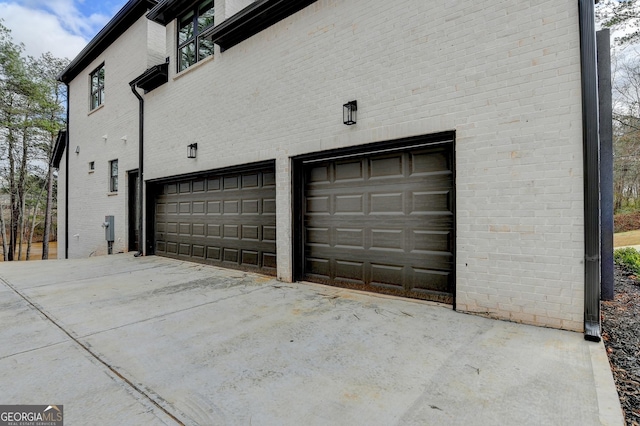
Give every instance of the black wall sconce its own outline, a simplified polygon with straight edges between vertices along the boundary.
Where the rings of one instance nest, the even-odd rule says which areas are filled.
[[[80,152],[80,148],[81,147],[77,146],[75,152],[77,154],[81,153]]]
[[[193,143],[188,145],[188,153],[187,158],[196,158],[197,148],[197,143]]]
[[[353,100],[343,105],[343,123],[346,125],[351,125],[356,124],[357,114],[357,101]]]

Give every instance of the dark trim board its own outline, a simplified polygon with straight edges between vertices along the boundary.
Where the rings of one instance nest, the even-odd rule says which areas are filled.
[[[455,131],[435,134],[307,154],[292,159],[293,237],[293,280],[305,280],[343,287],[413,298],[432,300],[453,305],[455,310],[455,231],[456,227],[455,200]],[[446,159],[450,168],[449,172],[426,173],[427,185],[437,182],[445,182],[449,189],[447,205],[451,212],[442,216],[447,230],[439,233],[450,237],[436,237],[427,244],[446,244],[448,249],[417,247],[426,242],[414,236],[421,234],[425,235],[431,232],[421,228],[435,218],[429,213],[416,221],[415,212],[407,215],[407,204],[410,194],[417,188],[422,188],[424,184],[413,175],[402,178],[384,178],[380,182],[380,187],[390,191],[407,191],[403,196],[405,212],[403,216],[399,207],[399,216],[390,216],[388,225],[384,216],[374,213],[373,193],[378,190],[370,184],[344,181],[338,183],[337,173],[338,165],[362,162],[362,171],[380,159],[379,164],[392,160],[409,167],[414,155],[432,155]],[[338,198],[346,199],[359,190],[363,190],[363,200],[370,196],[369,205],[362,220],[362,229],[351,235],[361,235],[366,245],[352,253],[344,248],[341,238],[349,239],[348,232],[339,237],[340,228],[357,228],[358,221],[338,213]],[[375,278],[374,264],[384,259],[384,253],[373,247],[379,235],[383,245],[387,243],[392,247],[396,240],[385,240],[385,233],[389,230],[375,229],[378,225],[385,227],[400,227],[399,234],[404,235],[404,250],[390,249],[389,254],[395,258],[389,265],[395,270],[394,285],[385,285]],[[346,257],[329,260],[330,275],[317,274],[313,262],[314,252]],[[330,216],[314,215],[310,206],[318,194],[329,196],[327,203],[332,204]],[[353,262],[354,266],[362,263],[363,279],[338,278],[338,268]],[[317,186],[310,176],[317,170],[324,170],[325,166],[335,175],[335,182]],[[315,229],[326,229],[331,242],[326,244],[315,242]],[[438,275],[448,276],[444,282],[421,277]],[[373,227],[366,231],[370,223]],[[427,273],[419,278],[418,274]],[[437,242],[438,238],[446,238]]]
[[[258,162],[236,165],[203,171],[197,171],[195,172],[169,176],[150,179],[145,181],[146,184],[160,184],[176,180],[185,180],[205,176],[212,174],[225,173],[232,173],[242,171],[258,170],[267,167],[271,167],[275,168],[275,160],[267,160]]]

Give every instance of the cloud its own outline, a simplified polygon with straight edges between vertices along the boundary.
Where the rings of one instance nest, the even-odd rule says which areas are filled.
[[[57,57],[65,57],[72,59],[83,49],[92,35],[84,36],[80,33],[68,31],[74,24],[69,24],[68,29],[62,26],[58,17],[42,10],[38,10],[12,3],[0,3],[0,16],[4,20],[3,24],[11,30],[11,35],[15,44],[23,43],[25,47],[25,54],[37,57],[48,51]],[[52,0],[51,3],[71,3],[64,0]],[[99,18],[94,18],[97,22]]]
[[[76,5],[75,0],[23,0],[25,7],[38,10],[46,10],[52,13],[57,17],[63,28],[76,35],[80,35],[88,39],[95,35],[96,31],[107,23],[110,17],[101,13],[94,13],[86,14],[81,12]]]

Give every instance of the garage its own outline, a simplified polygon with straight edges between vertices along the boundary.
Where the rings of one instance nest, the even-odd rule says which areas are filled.
[[[273,162],[267,165],[222,172],[212,172],[194,177],[174,179],[156,184],[154,232],[155,238],[155,254],[175,258],[230,268],[254,271],[271,275],[276,275],[276,257],[275,174]]]
[[[432,300],[452,304],[454,291],[454,185],[453,138],[441,138],[419,140],[369,147],[368,152],[338,151],[321,156],[300,159],[297,164],[303,192],[299,194],[298,205],[300,211],[298,228],[303,240],[298,246],[298,276],[305,280],[343,287],[414,298]]]

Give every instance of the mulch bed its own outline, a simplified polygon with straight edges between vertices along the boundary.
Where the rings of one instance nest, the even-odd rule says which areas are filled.
[[[635,277],[628,271],[616,266],[614,274],[615,280],[615,296],[613,301],[602,301],[602,320],[603,338],[608,355],[621,403],[628,426],[640,426],[640,286],[639,277]]]

